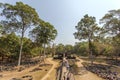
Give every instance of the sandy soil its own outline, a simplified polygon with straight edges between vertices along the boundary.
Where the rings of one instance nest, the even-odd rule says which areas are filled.
[[[86,73],[84,74],[79,75],[75,75],[75,80],[105,80],[99,77],[95,74],[91,73],[90,71],[86,71]],[[80,61],[76,63],[78,67],[83,67],[83,65],[81,63],[84,61],[82,59],[76,58],[80,60]]]
[[[52,60],[52,58],[48,58],[48,61],[52,64],[54,65],[52,67],[49,71],[41,80],[56,80],[56,68],[58,64],[58,62]]]
[[[49,75],[56,65],[57,64],[54,64],[53,60],[52,62],[52,58],[48,58],[45,62],[47,64],[53,64],[53,65],[46,66],[40,67],[38,66],[40,65],[33,66],[24,70],[20,72],[16,71],[10,71],[12,72],[9,71],[0,73],[1,76],[2,73],[3,77],[2,78],[0,77],[0,80],[9,80],[13,78],[20,78],[25,75],[32,75],[33,79],[34,80],[41,80],[42,77],[42,80],[45,80]],[[33,72],[29,72],[31,71],[36,68],[38,68],[43,69],[38,71]],[[47,75],[46,76],[46,74],[47,74]]]
[[[3,74],[3,76],[4,77],[0,78],[0,80],[10,80],[11,78],[18,77],[18,78],[24,75],[32,75],[33,76],[33,80],[55,80],[56,78],[56,67],[58,66],[59,62],[51,60],[53,59],[51,58],[47,58],[46,63],[51,64],[53,65],[49,66],[44,66],[39,68],[43,69],[42,70],[34,72],[28,72],[34,69],[35,68],[39,67],[38,65],[31,67],[20,72],[16,71],[8,72],[4,72],[0,73],[1,74]],[[105,80],[99,77],[95,74],[91,73],[92,72],[87,71],[87,73],[80,75],[75,75],[75,80]],[[83,67],[83,65],[81,64],[83,61],[83,60],[78,58],[80,61],[76,63],[78,66],[79,67]]]

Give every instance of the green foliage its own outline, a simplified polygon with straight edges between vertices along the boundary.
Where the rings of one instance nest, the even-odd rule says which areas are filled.
[[[4,8],[5,7],[2,12],[2,17],[3,15],[6,19],[7,20],[2,20],[1,22],[4,26],[5,30],[9,32],[18,31],[23,32],[21,31],[25,32],[26,29],[32,25],[34,25],[38,23],[39,19],[39,17],[34,8],[33,8],[28,5],[21,2],[16,2],[16,5],[6,4],[4,4]]]
[[[0,25],[0,35],[1,35],[3,31],[2,30],[3,26],[2,28],[2,25]]]
[[[30,35],[34,38],[34,42],[36,42],[39,46],[43,46],[44,48],[44,57],[45,55],[46,51],[45,53],[46,49],[45,51],[45,45],[48,44],[55,39],[57,35],[57,31],[54,27],[54,26],[47,22],[41,21],[40,20],[39,26],[35,27],[30,33]]]
[[[82,56],[87,56],[88,54],[88,43],[86,42],[79,42],[81,43],[76,43],[74,47],[74,53],[75,53]]]
[[[48,45],[45,50],[46,50],[46,54],[52,54],[53,52],[53,50],[51,46],[49,45]]]
[[[103,55],[105,53],[105,49],[106,50],[104,45],[98,42],[92,42],[92,44],[91,48],[93,53],[92,54],[96,57],[100,55]]]
[[[0,53],[1,53],[5,56],[11,57],[10,56],[18,58],[16,57],[18,57],[19,47],[19,37],[16,36],[15,33],[10,33],[12,34],[9,34],[5,36],[0,37],[0,44],[1,42],[0,46],[1,52]]]
[[[42,23],[41,21],[39,26],[34,28],[30,33],[30,35],[34,38],[35,42],[36,42],[41,45],[44,44],[48,44],[53,40],[54,40],[57,35],[57,31],[54,27],[54,26],[47,22],[42,21]]]
[[[113,57],[113,55],[114,47],[111,45],[106,44],[105,47],[105,51],[103,55],[107,57]]]
[[[90,40],[94,39],[96,33],[98,32],[99,28],[95,22],[96,22],[95,17],[89,16],[87,14],[78,22],[77,26],[74,27],[77,29],[77,32],[74,33],[75,38],[81,40],[85,40],[88,39],[86,40],[90,39]]]
[[[106,13],[104,17],[103,15],[103,17],[100,21],[103,25],[103,30],[104,28],[103,33],[104,35],[108,34],[110,38],[111,37],[109,40],[108,38],[109,42],[108,40],[109,44],[106,50],[106,55],[111,56],[109,57],[117,56],[115,57],[119,56],[120,52],[119,54],[120,50],[119,52],[120,42],[120,35],[119,37],[120,33],[120,26],[119,28],[120,24],[120,16],[119,18],[120,13],[120,9],[116,10],[110,10],[107,14]]]
[[[119,28],[120,24],[120,16],[119,18],[120,13],[120,9],[116,10],[111,10],[106,14],[105,15],[100,21],[104,26],[103,27],[105,35],[106,34],[111,34],[109,35],[114,36],[120,33],[120,26]]]
[[[38,56],[43,54],[40,52],[43,52],[43,48],[41,47],[36,47],[32,49],[31,52],[32,56]]]
[[[62,44],[58,44],[56,47],[56,53],[64,53],[65,51],[64,45]]]
[[[65,45],[65,51],[71,53],[73,53],[73,46],[71,45]]]
[[[22,50],[23,56],[30,55],[31,55],[31,49],[33,48],[32,41],[29,39],[24,37],[23,40],[23,49]]]
[[[89,56],[91,59],[91,63],[94,61],[92,60],[93,58],[93,53],[96,53],[96,50],[93,48],[96,47],[92,44],[92,40],[93,42],[96,37],[100,29],[98,26],[97,26],[95,17],[89,16],[87,14],[78,22],[77,26],[74,27],[77,29],[77,32],[74,33],[75,38],[79,40],[87,40],[88,42],[88,50]]]
[[[5,57],[4,56],[8,57],[8,61],[9,59],[13,60],[17,60],[19,56],[19,52],[20,42],[19,43],[20,39],[19,36],[16,36],[15,33],[9,33],[11,34],[7,34],[1,37],[0,38],[0,44],[1,42],[0,47],[0,56],[1,56]],[[23,40],[24,45],[23,46],[22,59],[29,57],[38,56],[41,52],[39,51],[43,50],[40,46],[39,48],[35,46],[34,46],[32,41],[29,39],[24,37]]]
[[[18,63],[18,66],[20,66],[21,58],[23,43],[23,39],[25,31],[31,26],[33,25],[37,25],[40,20],[38,15],[34,8],[33,8],[30,6],[21,2],[16,2],[16,3],[15,5],[5,4],[4,3],[4,8],[1,14],[3,16],[7,19],[2,21],[1,22],[4,27],[4,31],[5,31],[9,33],[10,32],[15,32],[13,31],[18,32],[22,33],[21,34],[20,47],[20,51]]]

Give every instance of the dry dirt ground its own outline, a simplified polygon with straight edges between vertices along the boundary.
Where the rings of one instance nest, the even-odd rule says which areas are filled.
[[[39,65],[33,66],[24,70],[20,72],[16,71],[8,72],[9,71],[0,73],[0,75],[3,75],[3,77],[0,77],[0,80],[9,80],[13,78],[20,78],[25,75],[31,75],[33,78],[33,80],[55,80],[56,76],[55,78],[56,74],[56,69],[55,69],[57,65],[58,62],[53,61],[52,58],[47,58],[45,62],[47,64],[52,64],[50,65],[39,67]],[[29,71],[31,71],[36,68],[40,68],[41,70],[36,71],[32,72]],[[53,79],[50,79],[51,78]]]
[[[75,75],[75,80],[105,80],[99,77],[95,74],[94,74],[89,71],[87,71],[83,74],[79,75]],[[76,58],[80,60],[80,61],[76,63],[78,67],[83,67],[83,65],[81,63],[84,61],[82,59]]]
[[[24,70],[20,72],[16,71],[8,72],[4,72],[0,73],[0,76],[2,73],[3,77],[1,78],[0,79],[1,80],[10,80],[12,78],[20,78],[24,75],[31,75],[33,78],[33,80],[56,80],[56,68],[58,67],[59,61],[55,61],[51,59],[53,58],[47,58],[46,60],[46,64],[52,64],[48,66],[45,66],[39,67],[39,65],[33,66]],[[97,75],[90,72],[86,70],[86,73],[79,75],[75,75],[75,80],[105,80],[101,78],[97,76]],[[81,61],[79,61],[76,63],[78,67],[83,67],[83,65],[81,64],[83,61],[84,60],[77,58]],[[36,68],[38,68],[38,67],[43,70],[39,70],[34,72],[29,72],[32,70]]]
[[[58,66],[58,62],[52,60],[52,58],[50,58],[48,59],[51,64],[53,64],[53,65],[51,69],[49,71],[41,80],[56,80],[56,69]]]

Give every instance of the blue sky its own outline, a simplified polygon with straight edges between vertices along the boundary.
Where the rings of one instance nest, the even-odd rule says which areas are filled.
[[[86,14],[88,14],[88,15],[96,17],[97,22],[99,22],[99,19],[103,17],[109,10],[116,9],[120,9],[120,0],[0,0],[0,2],[14,4],[19,1],[21,1],[26,4],[30,5],[31,7],[35,8],[39,15],[41,19],[42,19],[49,22],[54,25],[54,26],[57,30],[58,31],[58,35],[55,41],[54,42],[58,44],[59,43],[68,44],[72,44],[72,45],[76,42],[78,42],[78,40],[75,40],[73,34],[76,30],[75,31],[75,27],[82,17]]]

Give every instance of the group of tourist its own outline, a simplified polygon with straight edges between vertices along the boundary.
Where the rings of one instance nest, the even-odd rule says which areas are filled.
[[[107,80],[120,80],[120,78],[116,75],[118,75],[117,72],[113,72],[110,70],[110,66],[105,65],[101,65],[95,64],[91,66],[85,66],[87,70],[88,70],[94,73],[103,78]]]

